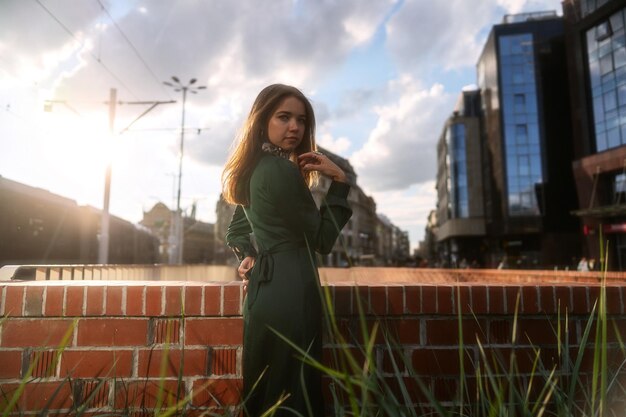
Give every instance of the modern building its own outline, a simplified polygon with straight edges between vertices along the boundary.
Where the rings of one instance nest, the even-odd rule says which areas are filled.
[[[618,0],[564,0],[563,7],[566,31],[568,68],[570,79],[570,89],[572,120],[571,132],[575,143],[573,168],[576,184],[578,209],[574,212],[581,220],[580,232],[584,240],[583,250],[586,257],[600,260],[604,258],[601,247],[608,248],[608,268],[612,270],[626,270],[626,36],[625,32],[626,4]]]
[[[436,238],[439,265],[457,267],[462,264],[495,267],[501,263],[510,268],[539,268],[572,267],[580,254],[579,220],[572,213],[578,206],[571,166],[574,156],[565,47],[564,22],[555,12],[539,12],[505,16],[502,23],[492,28],[477,64],[477,91],[464,91],[453,113],[445,123],[438,145],[437,191],[438,195]]]
[[[446,121],[437,146],[438,166],[436,187],[438,196],[437,211],[438,226],[436,236],[439,258],[437,262],[442,266],[457,266],[463,261],[483,265],[489,260],[486,249],[485,187],[488,170],[482,171],[487,167],[488,160],[484,154],[480,124],[480,95],[478,90],[468,90],[461,93],[453,114]]]

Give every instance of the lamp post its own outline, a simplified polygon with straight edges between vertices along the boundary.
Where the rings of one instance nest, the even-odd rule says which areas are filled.
[[[188,83],[183,85],[177,76],[171,76],[173,83],[166,81],[162,83],[173,88],[177,92],[182,92],[182,109],[181,132],[179,158],[179,163],[178,186],[177,192],[176,215],[175,219],[170,230],[170,241],[169,260],[170,264],[182,264],[183,256],[183,229],[182,214],[180,206],[182,174],[182,169],[184,146],[185,118],[186,97],[188,92],[195,94],[200,90],[206,89],[206,86],[194,86],[197,80],[194,78],[190,79]]]

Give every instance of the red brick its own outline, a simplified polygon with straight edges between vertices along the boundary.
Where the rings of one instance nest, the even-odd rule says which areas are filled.
[[[77,342],[79,346],[145,346],[147,343],[148,323],[148,319],[110,319],[106,318],[98,319],[83,319],[78,323],[77,336]]]
[[[369,311],[374,314],[380,316],[384,316],[386,313],[386,306],[387,302],[386,287],[382,286],[369,286],[370,305],[369,303],[370,308]]]
[[[165,292],[165,315],[170,316],[176,316],[180,317],[183,313],[182,308],[182,293],[183,287],[176,285],[178,286],[167,286],[164,288]]]
[[[25,301],[24,310],[24,316],[42,316],[43,304],[44,286],[27,286],[26,289]]]
[[[233,316],[241,314],[241,300],[240,295],[241,289],[241,285],[223,285],[223,307],[222,316]]]
[[[68,330],[72,329],[73,324],[73,320],[51,319],[35,319],[31,320],[19,319],[8,319],[2,325],[2,339],[1,346],[6,347],[57,347],[61,345],[64,336]],[[73,340],[70,336],[69,343]]]
[[[46,288],[46,296],[45,309],[44,314],[49,317],[51,316],[56,317],[60,317],[63,313],[63,309],[65,288],[64,286],[48,285]]]
[[[426,285],[421,287],[421,306],[423,314],[432,314],[437,313],[437,286]]]
[[[185,345],[207,345],[211,346],[224,345],[241,345],[243,336],[243,322],[241,318],[201,318],[197,319],[191,318],[186,321],[185,340]]]
[[[141,286],[129,285],[126,289],[126,316],[144,316],[145,306],[144,296],[146,288],[145,286]]]
[[[230,349],[211,349],[210,354],[210,367],[209,374],[216,375],[233,375],[237,374],[237,349]]]
[[[79,397],[75,401],[76,404],[86,405],[86,408],[101,408],[109,406],[109,385],[108,381],[102,380],[84,380],[79,384],[77,384],[77,389],[80,389]],[[102,416],[101,412],[91,414],[89,413],[81,413],[81,417],[93,417]]]
[[[146,316],[160,316],[162,313],[162,288],[159,286],[146,286],[145,299],[145,312]]]
[[[422,349],[417,349],[412,352],[411,359],[413,370],[419,375],[428,375],[432,376],[443,375],[459,375],[461,367],[459,348],[445,349],[439,349],[426,348]],[[464,363],[463,361],[464,370],[466,374],[472,374],[474,371],[472,367],[472,358],[468,358],[468,352],[463,352]]]
[[[561,315],[567,314],[571,314],[572,308],[570,286],[556,286],[555,289],[557,308]]]
[[[621,287],[611,286],[606,286],[606,309],[607,313],[612,314],[621,314],[622,312],[621,291]]]
[[[152,319],[152,325],[153,331],[152,340],[150,340],[150,344],[180,344],[180,337],[181,319],[175,318],[166,318],[164,319]]]
[[[474,314],[485,314],[489,312],[487,294],[488,287],[484,286],[474,286],[465,288],[471,289],[471,296],[472,310]],[[460,294],[463,295],[463,293]]]
[[[35,411],[40,412],[46,406],[48,410],[67,409],[72,405],[72,390],[69,381],[51,382],[43,382],[38,380],[26,384],[17,404],[17,409],[22,412],[29,411]],[[13,392],[18,388],[19,384],[3,384],[2,389],[3,393],[7,398],[11,398]]]
[[[419,319],[401,319],[397,320],[389,321],[388,324],[394,329],[397,334],[397,339],[399,343],[404,344],[420,344],[420,323]]]
[[[535,314],[540,312],[540,305],[538,295],[538,287],[530,285],[532,286],[523,287],[523,292],[522,296],[523,300],[523,307],[522,312],[525,314]],[[513,313],[513,311],[510,312]]]
[[[146,377],[150,378],[155,377],[161,378],[178,377],[181,367],[181,355],[183,364],[182,377],[191,377],[206,376],[208,368],[208,350],[204,348],[202,349],[185,349],[184,351],[179,349],[158,349],[140,350],[138,353],[138,376],[142,378]],[[161,370],[164,359],[166,365],[162,375]]]
[[[595,305],[595,309],[596,313],[597,313],[599,306],[599,304],[601,288],[600,286],[589,286],[588,288],[589,304],[589,311],[591,312]]]
[[[382,350],[382,361],[381,365],[383,372],[397,375],[397,374],[405,372],[410,365],[410,360],[407,356],[405,350],[401,348],[398,349],[392,348],[393,350],[385,348]]]
[[[507,344],[512,342],[512,319],[508,319],[501,320],[491,320],[489,323],[489,342],[493,344]]]
[[[333,297],[335,313],[337,315],[348,315],[352,313],[352,301],[353,287],[349,286],[334,286],[333,288],[334,292]]]
[[[58,361],[58,354],[56,350],[38,350],[34,351],[31,351],[28,358],[29,364],[29,369],[31,372],[31,376],[35,378],[44,377],[56,377],[56,365]]]
[[[535,345],[542,344],[550,344],[555,345],[559,343],[564,343],[565,331],[565,320],[561,318],[561,341],[558,340],[558,324],[556,319],[541,318],[539,319],[520,319],[517,324],[518,332],[518,342],[524,344],[530,343]],[[574,343],[576,339],[575,324],[573,321],[569,321],[570,328],[569,333],[570,343]]]
[[[437,288],[437,314],[454,314],[455,310],[454,305],[456,304],[456,300],[453,300],[453,287],[446,285],[438,285]]]
[[[203,288],[199,286],[185,286],[185,299],[184,312],[185,316],[200,316],[202,313],[201,306],[202,308],[202,292]]]
[[[466,286],[457,285],[459,286],[452,287],[452,292],[451,296],[452,302],[452,308],[451,312],[458,315],[459,309],[463,314],[467,314],[471,312],[472,305],[470,295],[470,289]]]
[[[204,315],[209,316],[219,316],[221,312],[221,286],[215,285],[212,285],[204,287],[205,294]]]
[[[193,398],[191,403],[195,406],[205,407],[228,406],[236,405],[240,402],[242,386],[242,379],[198,379],[193,382],[192,394]]]
[[[132,376],[132,351],[128,350],[64,350],[61,356],[61,370],[60,377],[64,377],[69,376],[73,378],[104,378],[127,377]]]
[[[0,378],[13,379],[18,379],[21,377],[22,351],[16,351],[8,350],[2,349],[4,350],[0,350]]]
[[[72,317],[79,317],[83,315],[83,302],[85,286],[68,286],[66,290],[66,301],[65,316]]]
[[[404,290],[402,286],[393,286],[391,285],[387,287],[387,299],[388,315],[392,315],[395,316],[404,314]]]
[[[353,307],[355,314],[363,315],[361,314],[367,314],[370,307],[369,292],[369,287],[365,286],[359,286],[355,288],[355,295]]]
[[[504,287],[497,285],[487,286],[487,288],[489,299],[489,314],[504,314],[506,311],[504,307]]]
[[[4,307],[3,311],[5,316],[22,316],[23,302],[25,287],[22,285],[6,285],[6,291]]]
[[[586,314],[590,312],[590,310],[587,304],[587,287],[583,286],[573,286],[572,289],[572,293],[573,303],[571,312],[575,314]]]
[[[436,345],[447,346],[452,345],[457,346],[459,343],[459,321],[454,318],[439,320],[428,320],[426,323],[426,343],[429,345]],[[482,321],[478,322],[473,319],[461,319],[463,339],[465,344],[475,344],[477,335],[483,343],[485,339],[484,334],[485,323]]]
[[[118,316],[123,315],[122,304],[124,287],[120,286],[106,285],[106,296],[105,315],[110,316]]]
[[[91,286],[87,286],[86,311],[86,316],[99,316],[103,314],[103,310],[104,286]]]
[[[174,405],[184,398],[185,394],[185,382],[181,380],[180,385],[177,380],[166,380],[162,379],[156,380],[144,380],[138,381],[132,381],[116,380],[114,400],[114,406],[118,409],[124,409],[131,407],[153,408],[157,404],[157,400],[160,391],[164,407]],[[155,415],[151,412],[150,415]]]
[[[420,286],[404,286],[405,297],[406,309],[406,313],[411,314],[417,314],[421,313],[421,294],[422,290]]]
[[[541,303],[540,312],[551,314],[556,313],[556,308],[554,302],[554,287],[548,285],[544,286],[539,286],[540,300]]]
[[[505,298],[507,309],[507,314],[520,314],[523,310],[522,311],[523,304],[522,291],[523,291],[522,287],[516,286],[505,286]]]

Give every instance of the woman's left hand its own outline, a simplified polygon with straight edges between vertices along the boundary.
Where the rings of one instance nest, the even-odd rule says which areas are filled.
[[[346,175],[343,170],[326,156],[320,152],[313,151],[315,152],[310,152],[304,153],[298,156],[298,162],[301,170],[306,172],[317,171],[321,174],[330,178],[335,181],[342,182],[346,182],[347,180]]]

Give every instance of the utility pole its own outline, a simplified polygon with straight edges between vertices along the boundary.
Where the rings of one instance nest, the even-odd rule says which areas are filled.
[[[98,264],[107,264],[109,257],[109,231],[110,217],[109,212],[110,192],[110,188],[112,165],[112,161],[108,159],[105,176],[105,185],[103,207],[101,219],[101,229],[99,245]],[[109,108],[109,127],[111,136],[110,140],[113,140],[114,136],[114,127],[116,108],[116,103],[117,91],[114,87],[110,89]]]
[[[168,82],[162,82],[169,87],[173,87],[176,92],[182,91],[183,100],[182,104],[181,136],[180,140],[179,163],[178,188],[177,193],[177,203],[175,217],[171,223],[169,245],[169,264],[183,264],[184,229],[182,213],[180,206],[182,177],[182,169],[184,145],[185,117],[186,96],[188,91],[193,94],[197,94],[198,90],[206,89],[206,86],[192,86],[198,81],[194,78],[189,80],[188,84],[184,85],[181,83],[178,77],[172,76],[171,78],[175,84]]]
[[[98,254],[98,264],[107,264],[109,259],[110,221],[109,207],[110,197],[110,189],[112,170],[112,162],[108,160],[105,175],[105,185],[103,207],[101,219],[101,227]],[[118,133],[119,136],[128,131],[131,126],[156,107],[161,104],[169,104],[176,103],[176,100],[162,101],[139,101],[129,102],[117,101],[117,90],[111,87],[110,92],[109,101],[104,103],[109,105],[109,127],[111,138],[112,141],[115,135],[114,125],[115,127],[116,108],[117,104],[146,105],[150,105],[150,107],[137,117],[127,126]],[[80,116],[80,114],[64,100],[46,100],[44,103],[44,111],[48,112],[52,110],[53,103],[61,103],[75,113]]]

